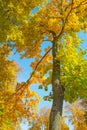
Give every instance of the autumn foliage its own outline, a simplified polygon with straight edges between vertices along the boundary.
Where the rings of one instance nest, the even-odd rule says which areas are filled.
[[[8,58],[11,54],[11,52],[7,45],[1,45],[0,50],[0,127],[1,125],[0,130],[5,130],[9,128],[9,130],[20,128],[20,123],[23,117],[28,119],[29,121],[31,115],[32,118],[35,108],[36,107],[39,100],[39,99],[35,92],[31,92],[28,88],[26,93],[25,91],[26,95],[22,95],[18,94],[16,96],[16,89],[18,88],[15,89],[17,82],[17,77],[16,75],[20,70],[17,65],[17,63],[8,59]],[[33,99],[31,99],[33,97],[37,97],[37,100]],[[26,101],[28,97],[31,100],[27,101]],[[31,106],[33,107],[30,107]]]
[[[49,120],[50,112],[50,108],[43,107],[43,109],[42,107],[38,113],[36,113],[36,117],[32,122],[32,128],[31,126],[30,130],[40,130],[44,129],[45,130],[49,130]],[[62,123],[62,129],[60,130],[69,130],[68,126],[65,124],[64,119],[61,119]]]
[[[84,57],[87,55],[87,49],[82,49],[83,41],[78,34],[83,33],[81,34],[87,33],[87,0],[31,0],[1,0],[0,3],[0,64],[0,130],[7,130],[5,129],[13,130],[20,129],[20,122],[25,119],[32,125],[31,130],[40,129],[44,126],[46,130],[51,129],[49,130],[54,130],[68,129],[68,127],[61,121],[62,115],[63,102],[64,100],[72,103],[78,99],[82,99],[87,98],[87,58]],[[19,83],[17,80],[17,75],[21,70],[16,62],[9,58],[14,51],[15,49],[15,54],[18,53],[21,59],[24,58],[32,59],[30,66],[32,71],[26,81]],[[40,98],[35,91],[31,91],[31,87],[33,84],[37,84],[39,89],[44,89],[46,92],[49,88],[49,84],[52,86],[52,90],[47,96],[43,97],[44,100],[53,101],[52,109],[49,117],[49,110],[43,112],[43,108],[38,115],[37,111],[38,105]],[[73,125],[76,130],[84,129],[85,130],[87,129],[87,125],[85,121],[85,110],[78,108],[72,106],[69,110],[73,116],[69,117]],[[43,43],[46,45],[43,48]],[[48,120],[44,120],[45,117]],[[49,43],[49,46],[46,44]]]

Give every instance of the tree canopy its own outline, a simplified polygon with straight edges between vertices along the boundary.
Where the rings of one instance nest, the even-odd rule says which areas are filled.
[[[57,108],[60,114],[62,110],[62,104],[63,100],[71,102],[75,101],[78,98],[87,98],[87,66],[86,68],[87,59],[83,57],[87,54],[86,48],[84,51],[81,47],[82,40],[78,37],[78,32],[83,31],[85,34],[87,31],[87,0],[45,0],[44,1],[40,0],[32,0],[34,1],[26,0],[21,1],[17,0],[1,0],[0,3],[1,6],[0,11],[0,53],[0,66],[1,70],[0,73],[0,77],[1,105],[0,113],[1,117],[0,118],[4,120],[3,122],[11,122],[10,124],[14,122],[13,120],[17,121],[23,117],[28,119],[33,118],[35,109],[39,101],[39,96],[38,98],[37,93],[30,90],[30,86],[33,84],[39,84],[39,89],[43,88],[47,91],[50,84],[52,85],[52,90],[48,96],[44,97],[44,99],[49,101],[53,99],[53,105],[52,110]],[[8,57],[14,48],[16,49],[16,52],[18,52],[21,58],[29,58],[29,59],[33,58],[33,61],[30,66],[32,68],[32,72],[28,78],[26,82],[17,83],[16,75],[19,70],[16,63],[14,61],[10,61]],[[47,42],[50,41],[50,46],[44,48],[44,53],[42,53],[42,46],[43,42]],[[12,110],[12,114],[8,113]],[[57,105],[61,107],[59,109]],[[49,130],[55,130],[54,128]],[[55,118],[49,117],[53,119]],[[53,114],[56,115],[58,114]]]

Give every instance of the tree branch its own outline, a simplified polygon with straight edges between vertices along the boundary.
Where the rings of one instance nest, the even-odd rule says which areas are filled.
[[[82,5],[83,5],[87,4],[87,0],[83,0],[80,4],[79,2],[79,6],[78,4],[77,6],[73,8],[74,1],[72,0],[71,1],[71,5],[70,3],[71,7],[66,17],[62,28],[60,32],[56,37],[56,39],[60,39],[59,38],[62,34],[64,30],[66,22],[67,22],[69,16],[72,11],[73,10],[80,7]]]
[[[65,26],[65,25],[70,14],[72,10],[73,0],[72,0],[71,5],[71,7],[64,21],[63,27],[62,28],[60,32],[56,37],[56,39],[60,39],[59,38],[62,34],[64,30]]]
[[[31,74],[30,78],[25,82],[22,84],[24,85],[22,85],[18,88],[16,93],[13,95],[17,94],[24,86],[24,88],[23,92],[25,89],[29,84],[31,79],[35,73],[35,72],[40,64],[46,56],[52,49],[52,47],[50,47],[50,48],[43,56],[40,60],[36,65],[34,70]]]

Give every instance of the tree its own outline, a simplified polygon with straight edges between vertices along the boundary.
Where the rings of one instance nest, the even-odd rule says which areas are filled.
[[[15,121],[17,118],[15,114],[16,114],[14,110],[13,109],[14,102],[15,100],[14,101],[12,97],[10,100],[10,102],[8,102],[8,99],[10,95],[14,93],[15,89],[14,91],[14,87],[16,82],[16,74],[19,70],[19,69],[15,62],[13,61],[9,61],[7,58],[11,53],[9,49],[6,45],[2,45],[0,48],[0,130],[5,130],[9,128],[9,130],[14,129],[19,126],[18,122]]]
[[[17,89],[16,93],[22,93],[21,91],[25,90],[26,89],[34,83],[38,83],[40,84],[40,88],[45,88],[46,91],[49,84],[52,84],[52,91],[47,99],[51,98],[53,99],[53,103],[50,116],[50,125],[49,129],[52,130],[61,130],[61,117],[62,113],[63,101],[64,99],[70,101],[70,102],[74,101],[77,97],[81,98],[86,97],[86,92],[87,88],[86,86],[87,82],[86,77],[87,77],[86,70],[86,65],[87,61],[84,58],[84,54],[87,52],[83,52],[83,51],[80,47],[81,40],[79,38],[77,33],[81,31],[82,30],[87,31],[87,15],[86,11],[87,1],[85,0],[69,0],[71,1],[65,0],[53,0],[49,1],[49,0],[45,3],[44,1],[44,5],[40,0],[39,7],[37,3],[33,6],[31,6],[31,2],[27,4],[27,0],[23,1],[25,2],[19,2],[19,0],[16,4],[17,8],[17,14],[18,14],[15,18],[16,12],[14,8],[15,8],[15,4],[13,1],[9,3],[7,2],[11,7],[12,10],[9,17],[11,19],[5,19],[5,21],[11,22],[7,24],[10,29],[6,29],[7,25],[5,26],[4,26],[6,34],[5,37],[2,32],[2,35],[1,42],[6,41],[4,42],[9,42],[8,45],[12,44],[8,41],[14,41],[14,43],[13,47],[16,47],[16,51],[20,53],[21,52],[23,52],[20,57],[34,58],[34,62],[32,62],[31,66],[34,71],[32,73],[30,77],[25,83],[19,85],[21,86]],[[52,46],[45,49],[45,53],[42,57],[40,47],[42,43],[42,41],[46,41],[50,41]],[[34,7],[37,7],[37,12],[35,13],[30,13]],[[4,11],[8,8],[11,8],[5,4],[5,5],[6,6],[2,6]],[[7,11],[6,12],[6,18],[7,18],[9,10]],[[24,9],[26,8],[25,15],[24,13]],[[30,6],[30,10],[26,9]],[[46,74],[48,74],[48,78],[47,79]],[[3,5],[4,1],[1,1]],[[52,54],[48,52],[52,51]],[[3,24],[0,25],[3,27]]]
[[[24,92],[22,93],[26,93],[25,97],[24,95],[17,94],[17,96],[15,95],[16,91],[15,87],[17,83],[17,78],[16,74],[21,70],[18,67],[17,63],[14,61],[9,60],[9,58],[7,58],[11,55],[11,51],[10,48],[6,45],[4,44],[0,46],[0,130],[4,130],[8,129],[11,130],[20,129],[20,123],[22,119],[22,118],[26,118],[26,119],[30,120],[30,118],[33,118],[35,109],[36,108],[39,101],[39,99],[36,93],[32,91],[32,93],[29,89],[28,87],[27,92],[28,93]],[[27,101],[26,101],[26,105],[24,100],[27,100],[28,97],[31,100]],[[33,97],[34,99],[34,100],[32,99]]]
[[[85,116],[85,112],[87,112],[86,106],[87,108],[87,101],[85,100],[81,100],[79,99],[74,102],[70,104],[71,103],[67,103],[64,107],[64,112],[65,114],[63,116],[61,122],[62,120],[62,125],[61,130],[69,130],[68,126],[65,124],[64,119],[65,121],[67,117],[69,123],[71,123],[74,128],[74,130],[82,130],[82,129],[86,130],[87,128],[87,124]],[[42,129],[46,130],[49,130],[49,122],[50,108],[42,107],[44,108],[41,108],[39,112],[35,114],[37,115],[34,117],[37,117],[33,120],[32,121],[32,127],[28,130],[39,130],[37,129],[42,130]]]
[[[50,112],[50,108],[43,107],[43,109],[42,107],[38,113],[36,113],[36,117],[32,122],[32,127],[28,130],[40,130],[44,129],[45,130],[49,130],[49,122]],[[66,125],[63,119],[62,120],[62,129],[60,130],[69,130],[68,126]]]
[[[74,127],[74,130],[82,130],[82,129],[86,130],[87,128],[87,124],[85,116],[85,112],[86,112],[85,108],[86,106],[84,105],[87,105],[84,101],[85,100],[76,100],[74,103],[66,105],[65,110],[67,113],[68,111],[69,116],[66,117],[70,120],[68,121],[71,122]]]

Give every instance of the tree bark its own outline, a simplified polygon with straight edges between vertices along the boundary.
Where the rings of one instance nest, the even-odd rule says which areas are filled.
[[[61,120],[62,112],[63,102],[64,92],[63,88],[61,84],[60,77],[60,59],[58,59],[58,53],[59,45],[57,39],[54,39],[53,44],[53,48],[52,52],[53,58],[53,69],[52,80],[52,84],[53,98],[53,102],[50,115],[50,121],[49,130],[61,130]]]

